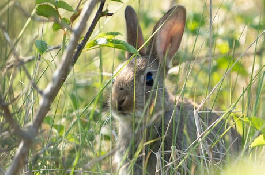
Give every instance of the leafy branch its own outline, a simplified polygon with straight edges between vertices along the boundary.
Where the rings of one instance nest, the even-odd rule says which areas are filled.
[[[4,100],[0,95],[1,101],[0,106],[6,120],[12,127],[17,134],[21,136],[21,141],[12,162],[7,171],[6,174],[7,175],[19,174],[22,168],[29,153],[29,149],[30,149],[41,125],[49,110],[53,101],[57,95],[62,86],[70,72],[72,67],[75,63],[89,38],[97,23],[101,16],[108,16],[113,15],[109,13],[103,12],[103,8],[106,0],[102,0],[98,10],[94,19],[86,34],[86,36],[78,46],[78,42],[82,32],[86,26],[86,23],[96,5],[100,0],[93,0],[91,1],[87,1],[80,15],[79,21],[73,29],[67,49],[66,49],[61,62],[57,69],[54,73],[51,81],[43,91],[41,91],[42,98],[40,100],[39,106],[35,115],[32,122],[23,128],[21,128],[15,120]],[[18,60],[20,58],[16,51],[13,52]],[[75,53],[76,46],[77,48]]]

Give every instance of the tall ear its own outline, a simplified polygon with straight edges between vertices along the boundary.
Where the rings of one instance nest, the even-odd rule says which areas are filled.
[[[166,64],[167,68],[170,68],[172,59],[178,50],[181,42],[185,26],[186,20],[186,10],[184,6],[182,6],[178,5],[171,8],[159,21],[154,28],[153,32],[157,32],[154,37],[151,41],[148,50],[149,54],[153,55],[154,56],[158,56],[160,62],[166,59]]]
[[[127,42],[138,50],[144,43],[144,39],[140,25],[139,26],[137,15],[135,11],[131,6],[127,6],[125,10],[125,15],[127,31]],[[144,47],[143,46],[139,52],[142,56],[146,54],[146,51]],[[132,56],[129,53],[128,57]]]

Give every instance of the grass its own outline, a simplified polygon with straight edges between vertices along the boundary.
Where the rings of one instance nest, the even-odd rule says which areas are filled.
[[[199,104],[221,79],[221,84],[209,98],[208,107],[227,112],[234,105],[233,112],[228,115],[227,123],[231,124],[234,120],[238,119],[237,128],[243,138],[242,146],[243,150],[241,155],[236,158],[230,157],[227,161],[227,167],[216,166],[216,172],[228,174],[238,173],[255,174],[263,168],[264,142],[259,146],[253,146],[253,142],[260,135],[265,134],[261,124],[265,124],[264,61],[264,34],[245,52],[249,46],[264,29],[265,23],[264,14],[265,0],[259,0],[250,2],[246,1],[214,1],[212,6],[213,14],[212,48],[211,73],[209,74],[209,61],[208,57],[209,39],[209,3],[200,1],[178,1],[187,8],[187,22],[185,32],[180,50],[173,61],[173,68],[166,82],[168,89],[177,95],[184,89],[184,97],[192,99]],[[28,157],[28,163],[25,167],[24,173],[32,172],[38,174],[74,174],[115,173],[112,157],[107,155],[103,160],[99,158],[109,153],[115,146],[117,128],[107,104],[110,92],[110,86],[105,87],[106,82],[110,81],[114,69],[124,61],[124,51],[105,47],[98,49],[83,52],[54,101],[31,150]],[[25,66],[33,80],[40,89],[44,89],[51,80],[52,76],[62,57],[62,50],[52,50],[40,56],[36,50],[34,44],[35,39],[43,39],[51,46],[62,44],[63,31],[53,32],[51,28],[52,23],[44,23],[33,21],[26,23],[27,19],[16,5],[5,6],[10,1],[3,1],[0,5],[0,22],[5,24],[5,28],[13,42],[21,55],[25,56],[36,56],[33,60],[26,63]],[[1,86],[0,92],[5,101],[10,103],[9,107],[14,117],[22,127],[31,121],[39,104],[41,96],[32,86],[29,79],[21,66],[15,66],[7,70],[6,66],[13,63],[9,47],[1,30],[0,35],[0,53],[2,58],[0,62],[1,75],[0,82]],[[95,37],[98,32],[105,32],[116,31],[124,34],[118,38],[125,40],[124,8],[128,4],[133,5],[138,11],[145,39],[149,37],[155,23],[171,6],[171,1],[162,2],[158,1],[128,1],[123,4],[111,1],[107,1],[109,11],[114,13],[114,17],[102,18],[92,36]],[[4,119],[0,110],[0,174],[4,172],[10,164],[21,139],[10,132],[10,126]],[[24,2],[20,5],[30,14],[35,5],[33,2]],[[204,163],[198,159],[196,163],[199,174],[204,174]],[[192,167],[192,160],[188,159],[185,166]],[[235,62],[234,68],[224,76],[226,72]],[[70,32],[66,34],[66,46],[69,39]],[[69,16],[68,12],[61,12],[65,16]],[[71,5],[76,6],[75,2],[70,1]],[[86,170],[82,169],[86,164],[88,168]],[[262,120],[258,120],[250,117],[256,117]],[[236,58],[240,58],[236,64]],[[245,166],[246,170],[240,168]]]

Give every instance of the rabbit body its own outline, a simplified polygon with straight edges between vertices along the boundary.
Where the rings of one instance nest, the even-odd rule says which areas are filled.
[[[159,163],[155,153],[161,152],[162,161],[169,162],[171,154],[162,151],[172,151],[172,144],[178,150],[185,150],[189,144],[197,138],[193,112],[196,105],[189,100],[174,96],[169,93],[165,86],[165,78],[170,67],[171,61],[178,49],[181,41],[185,26],[186,18],[186,12],[185,7],[179,5],[171,8],[159,21],[153,31],[155,34],[149,43],[148,50],[142,47],[139,52],[141,56],[136,56],[129,61],[127,65],[121,65],[117,70],[122,66],[124,67],[115,78],[112,88],[112,94],[111,103],[113,115],[118,121],[118,144],[119,148],[116,154],[116,160],[118,163],[118,170],[120,175],[129,174],[139,175],[145,172],[149,174],[161,173],[163,167],[159,167]],[[139,49],[144,44],[144,40],[141,29],[138,22],[137,16],[132,7],[127,6],[125,13],[127,32],[127,39],[128,43]],[[207,143],[212,143],[217,137],[218,133],[223,133],[223,129],[219,123],[206,138]],[[225,150],[220,141],[212,150],[214,158],[222,158]],[[219,116],[213,113],[206,118],[200,116],[207,126],[216,120]],[[131,55],[127,55],[128,60]]]

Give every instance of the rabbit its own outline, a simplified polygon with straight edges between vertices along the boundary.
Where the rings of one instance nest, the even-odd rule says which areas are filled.
[[[113,116],[118,122],[118,137],[117,141],[118,147],[115,157],[117,164],[117,170],[120,175],[129,174],[141,175],[142,174],[160,174],[166,171],[161,165],[165,165],[174,158],[168,151],[176,150],[185,151],[190,143],[197,138],[196,127],[193,112],[196,105],[190,100],[180,97],[172,95],[165,86],[165,80],[167,73],[171,66],[171,61],[178,50],[183,36],[186,20],[186,10],[184,6],[180,5],[175,5],[158,21],[153,30],[153,36],[150,41],[147,49],[143,46],[145,42],[140,25],[135,11],[131,6],[127,6],[125,10],[125,15],[127,31],[127,42],[139,50],[140,56],[135,56],[131,54],[127,54],[127,60],[131,59],[126,65],[126,62],[118,67],[116,72],[120,71],[113,80],[110,104]],[[225,147],[222,139],[211,150],[213,159],[221,160],[225,153]],[[206,137],[207,143],[212,144],[224,130],[223,125],[219,123]],[[203,122],[208,126],[220,117],[216,114],[212,113],[207,117],[200,116]]]

